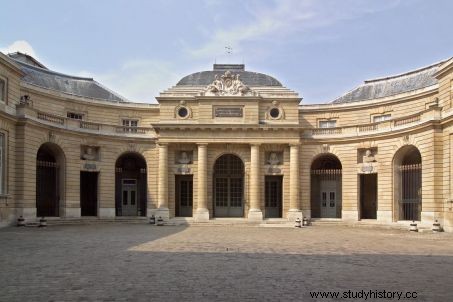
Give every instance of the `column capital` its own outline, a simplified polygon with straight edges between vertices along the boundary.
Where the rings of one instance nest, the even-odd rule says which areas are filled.
[[[195,144],[199,147],[207,147],[208,145],[208,143],[197,143]]]
[[[250,146],[257,146],[258,147],[262,145],[262,143],[250,143]]]
[[[158,147],[168,147],[169,143],[163,142],[159,142],[157,143]]]
[[[302,145],[299,143],[289,143],[289,146],[292,147],[299,147]]]

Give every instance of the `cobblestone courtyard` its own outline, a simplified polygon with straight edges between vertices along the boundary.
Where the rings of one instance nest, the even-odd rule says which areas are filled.
[[[316,226],[303,229],[236,226],[198,226],[186,227],[178,226],[154,227],[143,224],[101,224],[74,226],[53,226],[46,228],[5,228],[0,230],[0,301],[179,301],[331,301],[311,298],[309,291],[361,291],[376,290],[417,292],[417,298],[410,301],[453,301],[453,235],[444,233],[439,234],[423,233],[415,234],[404,231],[333,226]],[[365,301],[362,299],[344,299],[341,301]],[[397,301],[393,300],[371,300],[366,301]]]

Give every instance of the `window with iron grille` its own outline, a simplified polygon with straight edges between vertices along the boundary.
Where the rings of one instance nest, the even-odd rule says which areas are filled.
[[[67,112],[67,117],[73,119],[79,120],[83,120],[83,114],[79,113],[71,112]]]

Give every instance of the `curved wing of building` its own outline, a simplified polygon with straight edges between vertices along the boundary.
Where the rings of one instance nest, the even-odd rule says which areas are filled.
[[[300,96],[270,75],[246,70],[244,64],[215,64],[212,70],[196,72],[186,76],[156,97],[158,104],[143,104],[131,102],[92,79],[67,75],[50,70],[27,54],[0,55],[0,225],[7,225],[22,215],[29,222],[43,216],[75,219],[83,216],[105,218],[120,216],[142,217],[154,215],[164,220],[202,222],[221,217],[260,223],[271,221],[289,222],[304,218],[365,224],[382,223],[404,227],[416,220],[420,227],[430,228],[437,219],[447,231],[453,231],[451,168],[453,154],[451,150],[453,58],[402,74],[367,81],[331,102],[314,105],[302,105]]]

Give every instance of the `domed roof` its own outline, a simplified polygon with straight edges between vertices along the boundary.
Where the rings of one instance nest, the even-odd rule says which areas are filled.
[[[186,76],[181,79],[177,84],[177,86],[206,86],[212,83],[215,79],[215,75],[219,76],[223,74],[227,71],[229,71],[235,74],[239,74],[241,80],[245,85],[250,86],[278,86],[282,87],[282,85],[279,81],[272,77],[268,75],[260,73],[248,71],[245,71],[245,64],[214,64],[212,71],[203,71],[194,73]]]

